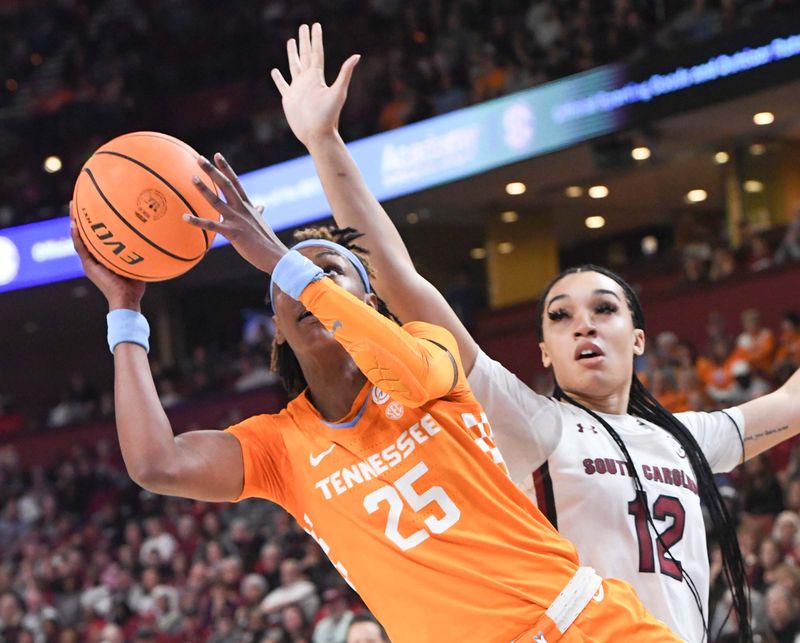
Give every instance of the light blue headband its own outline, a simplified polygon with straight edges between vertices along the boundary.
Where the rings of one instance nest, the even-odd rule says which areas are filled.
[[[331,241],[323,239],[307,239],[294,245],[290,250],[298,250],[305,247],[316,246],[321,246],[329,248],[344,256],[351,263],[358,273],[361,279],[367,293],[372,292],[369,277],[366,268],[360,259],[351,251],[347,248],[341,245]],[[274,315],[275,312],[274,307],[274,282],[270,281],[269,291],[270,293],[270,303]]]

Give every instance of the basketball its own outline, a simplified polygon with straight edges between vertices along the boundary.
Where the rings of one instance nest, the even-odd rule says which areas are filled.
[[[82,167],[74,188],[73,199],[78,231],[85,245],[98,261],[119,275],[142,281],[163,281],[185,273],[202,259],[212,243],[214,234],[191,226],[181,219],[184,213],[219,221],[219,215],[200,194],[191,179],[196,175],[211,189],[217,191],[214,185],[197,164],[198,153],[181,141],[165,134],[150,132],[133,132],[113,139],[95,151]]]

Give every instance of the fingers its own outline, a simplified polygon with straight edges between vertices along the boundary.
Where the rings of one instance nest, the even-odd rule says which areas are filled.
[[[284,96],[290,87],[279,70],[276,68],[271,69],[271,76],[281,96]]]
[[[204,157],[200,156],[197,162],[211,179],[216,186],[220,188],[225,198],[226,203],[221,200],[216,192],[211,190],[196,176],[193,177],[193,181],[198,188],[214,207],[219,210],[221,205],[226,205],[231,208],[234,208],[242,203],[242,199],[236,190],[234,185],[230,178],[222,173],[217,167]]]
[[[70,205],[70,231],[74,247],[79,258],[84,266],[84,271],[87,265],[97,264],[96,260],[89,252],[80,236],[76,219],[76,215],[73,202],[71,200]]]
[[[222,223],[200,217],[186,212],[182,217],[183,220],[194,227],[213,232],[225,234],[226,229]]]
[[[309,67],[311,62],[311,45],[309,28],[307,24],[302,24],[299,29],[298,39],[299,41],[299,58],[302,69],[305,69]]]
[[[239,197],[244,203],[251,204],[238,176],[221,153],[215,153],[214,160],[216,165],[224,176],[229,180]]]
[[[353,55],[344,62],[341,68],[336,80],[332,86],[337,92],[347,91],[354,70],[361,56],[358,54]]]
[[[322,26],[318,23],[313,23],[311,30],[311,64],[320,69],[324,69],[324,58],[323,35]]]
[[[297,44],[294,38],[292,38],[287,41],[287,51],[290,74],[293,81],[301,72],[302,68],[297,48]]]

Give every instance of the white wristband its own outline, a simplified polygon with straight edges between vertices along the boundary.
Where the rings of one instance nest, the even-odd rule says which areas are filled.
[[[107,315],[107,321],[108,331],[107,336],[109,348],[112,354],[119,343],[128,342],[137,344],[145,348],[146,352],[149,352],[149,325],[145,317],[139,312],[126,309],[111,310]]]

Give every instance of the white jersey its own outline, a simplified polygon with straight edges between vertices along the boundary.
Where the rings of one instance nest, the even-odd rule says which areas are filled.
[[[481,351],[467,380],[488,416],[497,442],[513,479],[565,537],[576,546],[582,564],[594,567],[602,576],[624,580],[633,585],[645,607],[687,641],[698,643],[704,639],[702,619],[682,569],[690,577],[699,592],[706,621],[708,616],[709,569],[704,522],[694,473],[679,443],[664,430],[630,415],[599,414],[624,441],[644,487],[646,500],[637,497],[623,453],[598,420],[575,406],[538,395],[504,367]],[[694,436],[715,472],[729,471],[741,462],[744,419],[738,408],[716,413],[682,413],[677,416]],[[647,501],[655,525],[672,556],[664,552],[647,524],[642,502]]]

